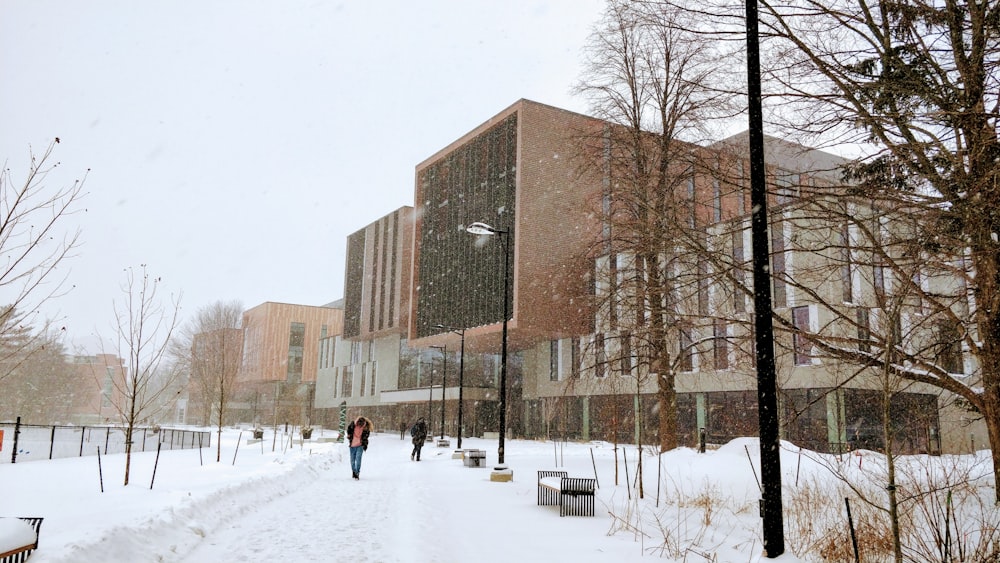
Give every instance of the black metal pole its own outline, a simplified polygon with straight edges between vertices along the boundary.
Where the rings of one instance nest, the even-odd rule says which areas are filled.
[[[767,200],[763,136],[763,128],[757,0],[748,0],[746,7],[749,137],[752,220],[752,241],[758,399],[762,492],[763,544],[765,558],[775,558],[784,553],[783,521],[781,489],[779,429],[773,344],[773,330],[770,280]]]
[[[447,355],[446,348],[442,346],[443,358],[443,370],[442,381],[441,404],[441,412],[440,439],[444,440],[445,430],[445,395],[447,375]]]
[[[428,429],[428,434],[430,435],[434,434],[431,428],[431,418],[433,395],[433,361],[432,361],[428,385],[429,389],[428,413],[426,418]]]
[[[431,348],[440,350],[442,354],[442,367],[444,374],[442,380],[442,406],[441,429],[441,438],[443,439],[444,432],[443,428],[444,424],[443,408],[444,410],[444,385],[446,374],[446,363],[447,359],[446,352],[446,346],[431,346]],[[434,433],[431,422],[431,407],[433,394],[432,385],[433,381],[431,381],[431,398],[428,409],[427,425],[428,427],[428,437],[433,438]]]
[[[499,231],[504,234],[504,282],[503,315],[500,386],[499,395],[500,407],[499,420],[498,459],[498,465],[503,465],[505,461],[504,443],[506,430],[506,391],[507,369],[507,348],[509,308],[508,304],[509,294],[509,253],[511,230]]]
[[[464,361],[464,339],[465,331],[464,327],[461,331],[460,360],[460,366],[458,396],[458,418],[457,422],[458,426],[457,431],[457,448],[462,449],[463,417],[463,393]]]

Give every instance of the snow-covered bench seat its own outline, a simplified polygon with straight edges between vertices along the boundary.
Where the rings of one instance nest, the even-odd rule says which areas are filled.
[[[568,477],[568,473],[564,471],[558,471],[538,470],[538,505],[560,505],[560,516],[573,515],[594,516],[595,510],[595,501],[596,479]]]
[[[38,546],[38,538],[43,517],[23,517],[19,518],[7,517],[0,517],[0,563],[23,563]]]

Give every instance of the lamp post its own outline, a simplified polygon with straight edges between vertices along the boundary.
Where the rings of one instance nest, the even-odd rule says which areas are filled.
[[[462,449],[463,411],[463,387],[464,365],[464,352],[465,328],[456,328],[444,325],[438,324],[432,328],[444,329],[460,335],[461,339],[460,350],[460,367],[458,389],[458,406],[457,429],[457,448]]]
[[[508,271],[511,229],[498,229],[481,222],[474,222],[467,227],[466,231],[475,235],[504,235],[504,286],[501,355],[501,367],[499,397],[499,427],[498,450],[498,464],[503,467],[504,461],[504,443],[506,428],[506,395],[507,353],[508,319],[509,276]]]
[[[432,359],[431,369],[428,384],[429,389],[428,412],[426,419],[428,427],[428,436],[431,436],[433,433],[431,427],[431,413],[433,397],[433,361]],[[432,346],[432,348],[438,348],[433,346]]]
[[[780,441],[774,353],[770,271],[768,267],[769,247],[767,202],[760,73],[757,0],[746,2],[746,19],[748,86],[749,148],[752,218],[751,222],[754,290],[755,343],[757,364],[758,408],[762,494],[761,505],[763,524],[763,545],[766,558],[778,558],[785,550],[781,488],[780,453]]]
[[[442,378],[441,409],[441,424],[440,428],[441,432],[440,437],[443,441],[444,437],[445,413],[445,395],[447,371],[447,353],[446,346],[431,346],[432,348],[436,348],[441,350],[443,358],[443,365],[442,369],[443,373]]]

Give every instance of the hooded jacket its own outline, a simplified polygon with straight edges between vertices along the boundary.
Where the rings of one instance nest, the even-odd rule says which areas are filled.
[[[370,431],[370,423],[366,422],[361,437],[361,443],[363,450],[367,450]],[[350,445],[356,425],[356,421],[352,421],[347,428],[346,434],[348,445]]]

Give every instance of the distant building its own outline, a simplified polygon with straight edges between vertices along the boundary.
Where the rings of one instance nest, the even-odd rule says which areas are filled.
[[[343,333],[344,309],[335,303],[322,306],[313,306],[266,302],[243,312],[243,358],[237,380],[236,401],[231,405],[240,420],[266,425],[277,424],[301,425],[311,422],[313,394],[318,371],[319,344],[323,338]]]
[[[123,359],[111,354],[98,354],[96,355],[71,355],[66,357],[66,364],[69,387],[59,394],[68,400],[66,415],[60,422],[81,425],[94,425],[118,422],[120,417],[114,405],[117,391],[114,380],[124,370]]]

